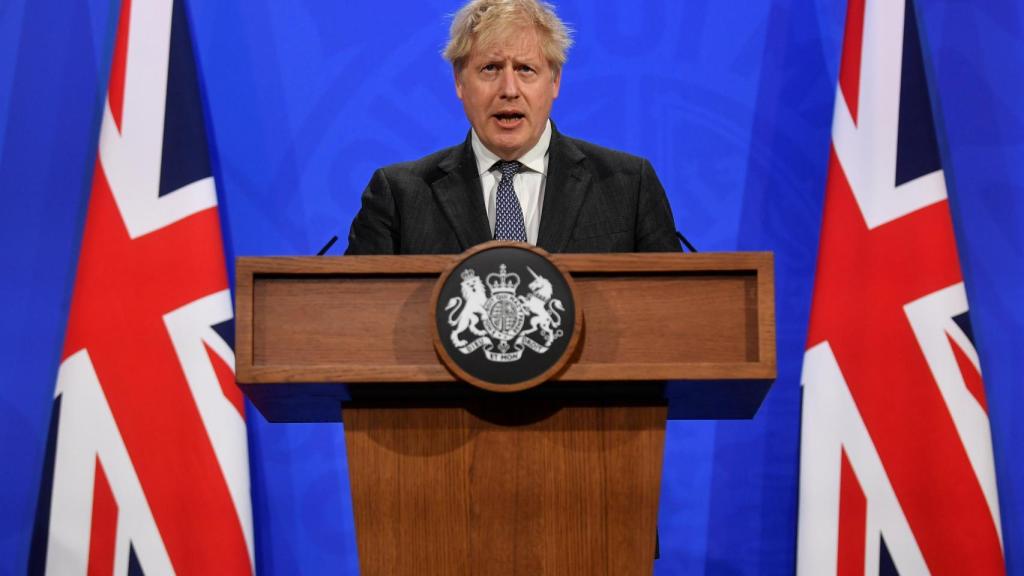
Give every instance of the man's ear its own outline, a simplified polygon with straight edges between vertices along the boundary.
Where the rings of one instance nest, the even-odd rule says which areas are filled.
[[[456,65],[457,66],[453,66],[453,70],[454,80],[457,97],[461,100],[463,99],[462,90],[462,84],[460,75],[461,71],[460,67]]]
[[[553,85],[553,99],[558,97],[560,88],[561,69],[557,70],[559,71],[554,72]]]

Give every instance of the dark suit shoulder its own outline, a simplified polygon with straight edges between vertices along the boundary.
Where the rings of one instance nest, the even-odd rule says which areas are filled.
[[[460,144],[440,150],[418,159],[391,164],[378,169],[390,179],[398,178],[403,179],[411,178],[421,180],[429,183],[441,177],[444,173],[441,169],[442,164],[450,163],[454,166],[458,164],[463,145]]]
[[[613,173],[640,174],[646,159],[632,154],[598,145],[587,141],[561,135],[566,144],[576,148],[590,163],[592,169],[600,173],[608,172]]]

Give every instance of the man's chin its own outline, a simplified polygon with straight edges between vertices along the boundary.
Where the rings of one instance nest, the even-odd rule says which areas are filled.
[[[529,141],[529,135],[525,130],[521,133],[503,134],[492,134],[488,142],[484,142],[485,146],[494,153],[505,160],[509,160],[517,158],[523,154],[531,148]]]

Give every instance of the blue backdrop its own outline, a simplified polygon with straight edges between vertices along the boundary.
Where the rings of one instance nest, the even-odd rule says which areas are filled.
[[[578,31],[553,116],[564,133],[649,157],[670,195],[678,225],[701,250],[771,250],[776,252],[779,378],[752,422],[670,422],[660,514],[662,555],[656,574],[788,574],[794,570],[800,402],[798,381],[816,256],[845,3],[826,0],[647,0],[562,0],[559,13]],[[311,254],[334,233],[344,234],[374,167],[413,158],[462,140],[469,126],[454,95],[451,71],[439,56],[457,0],[384,3],[359,0],[193,0],[189,4],[227,246],[232,256]],[[0,416],[0,573],[24,574],[47,427],[111,57],[119,0],[4,0],[0,5]],[[989,399],[996,455],[1005,549],[1011,573],[1024,574],[1024,421],[1016,416],[1024,397],[1024,79],[1024,13],[1018,0],[919,0],[919,8],[960,250]],[[273,574],[358,573],[341,425],[270,425],[250,409],[250,435],[258,570]]]

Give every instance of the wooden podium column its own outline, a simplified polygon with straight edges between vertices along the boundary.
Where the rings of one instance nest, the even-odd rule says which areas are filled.
[[[516,398],[498,398],[449,407],[400,408],[345,406],[345,433],[361,566],[363,575],[424,574],[463,575],[638,575],[652,573],[657,510],[667,405],[627,406],[587,406],[555,401],[523,401]]]

